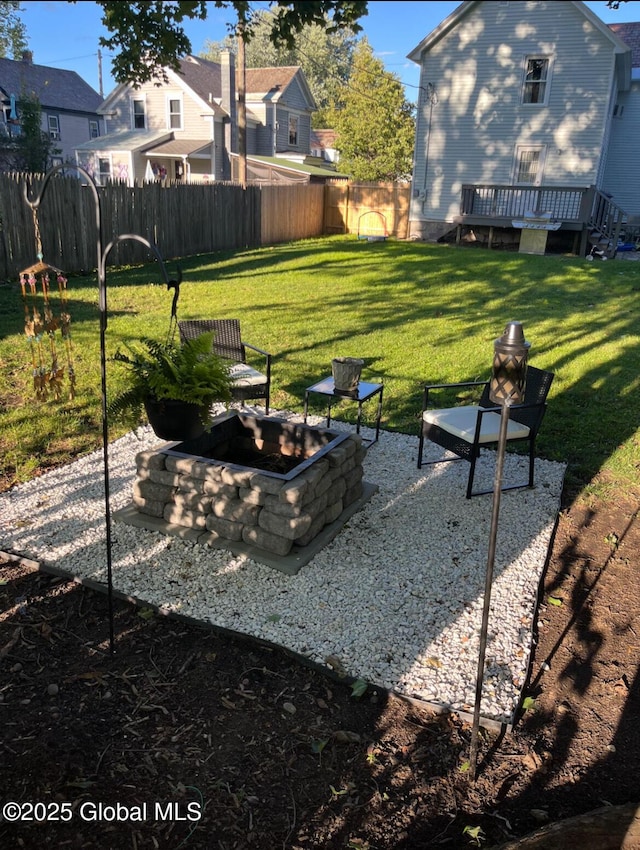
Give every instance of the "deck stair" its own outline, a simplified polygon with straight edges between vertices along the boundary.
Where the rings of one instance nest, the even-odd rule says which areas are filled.
[[[612,202],[610,195],[595,189],[591,213],[587,222],[588,240],[591,247],[588,256],[598,251],[602,251],[605,258],[612,259],[616,256],[617,247],[627,219],[626,213],[616,204]]]

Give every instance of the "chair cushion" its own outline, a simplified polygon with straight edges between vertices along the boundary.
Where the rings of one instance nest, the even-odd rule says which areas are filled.
[[[244,363],[237,363],[230,367],[230,374],[233,380],[233,386],[255,386],[267,383],[267,377],[263,374]]]
[[[423,421],[435,425],[448,432],[461,438],[469,443],[473,443],[479,407],[474,405],[462,405],[458,407],[445,409],[427,410],[423,412]],[[479,443],[490,443],[498,441],[501,415],[497,413],[492,412],[483,414]],[[509,419],[506,439],[522,439],[528,437],[530,429],[526,426]]]

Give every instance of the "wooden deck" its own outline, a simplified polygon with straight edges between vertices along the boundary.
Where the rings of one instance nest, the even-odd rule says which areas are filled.
[[[490,228],[489,242],[494,228],[514,228],[514,222],[533,216],[542,216],[559,225],[558,229],[576,231],[575,252],[584,255],[591,243],[601,245],[613,256],[624,224],[627,220],[626,214],[604,193],[594,187],[556,186],[522,187],[492,184],[464,184],[462,188],[460,214],[453,219],[459,230],[463,226],[486,226]]]

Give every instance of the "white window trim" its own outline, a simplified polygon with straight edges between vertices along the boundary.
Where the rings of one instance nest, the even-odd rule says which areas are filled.
[[[132,130],[141,129],[148,129],[148,120],[146,98],[146,94],[139,94],[137,95],[132,95],[130,100],[131,128]],[[140,128],[135,126],[135,120],[136,116],[134,106],[136,102],[143,102],[144,118],[144,127]]]
[[[298,147],[300,146],[300,115],[296,113],[289,111],[288,115],[287,124],[287,137],[288,145]],[[294,143],[290,141],[291,137],[291,121],[295,119],[296,125],[296,142]]]
[[[546,54],[526,54],[523,59],[522,79],[520,95],[520,106],[526,108],[538,108],[548,106],[553,69],[553,56]],[[545,59],[548,63],[548,67],[547,76],[545,81],[544,100],[534,103],[528,103],[524,102],[524,96],[528,64],[530,60],[535,60],[538,59]]]
[[[512,184],[519,187],[533,187],[541,185],[543,177],[545,165],[547,149],[546,145],[525,144],[516,146],[514,161]],[[520,165],[522,154],[527,151],[537,151],[540,153],[538,170],[535,182],[531,183],[518,182],[518,176],[520,169]]]
[[[47,114],[47,126],[48,130],[49,138],[55,141],[59,141],[61,137],[60,124],[59,117],[56,115]],[[52,121],[54,126],[52,128]]]
[[[167,94],[166,99],[166,121],[168,130],[184,130],[184,107],[182,93],[177,94]],[[180,124],[176,127],[172,127],[171,122],[171,117],[172,115],[170,105],[170,101],[178,101],[180,105],[180,111],[179,115],[180,119]]]
[[[106,154],[96,154],[95,169],[95,174],[98,185],[103,185],[102,180],[102,175],[100,169],[100,160],[107,160],[109,163],[109,178],[113,180],[113,160],[111,152]]]

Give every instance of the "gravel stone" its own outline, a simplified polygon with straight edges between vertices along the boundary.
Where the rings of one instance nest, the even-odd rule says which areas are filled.
[[[381,431],[379,441],[370,447],[364,460],[364,479],[379,488],[333,540],[293,577],[245,556],[111,521],[113,587],[159,609],[273,642],[323,665],[329,657],[354,678],[456,711],[473,711],[492,500],[491,495],[465,500],[467,463],[455,463],[416,468],[418,436]],[[507,491],[501,496],[481,713],[484,718],[511,723],[527,677],[538,591],[559,507],[565,469],[563,464],[536,459],[536,488]],[[107,584],[107,568],[103,449],[0,494],[0,549],[49,564],[72,575]],[[110,504],[112,512],[131,503],[137,456],[162,444],[148,427],[116,440],[109,448]],[[476,486],[493,488],[495,453],[484,450],[477,464]],[[507,452],[504,467],[504,481],[527,479],[527,459]],[[276,491],[282,504],[298,505],[300,497],[289,485]],[[279,411],[272,415],[301,423],[300,414]],[[426,460],[441,457],[441,449],[428,443]],[[353,432],[352,426],[334,420],[332,429]],[[323,425],[323,417],[308,417],[311,425]],[[362,436],[369,440],[374,432],[363,427]]]

